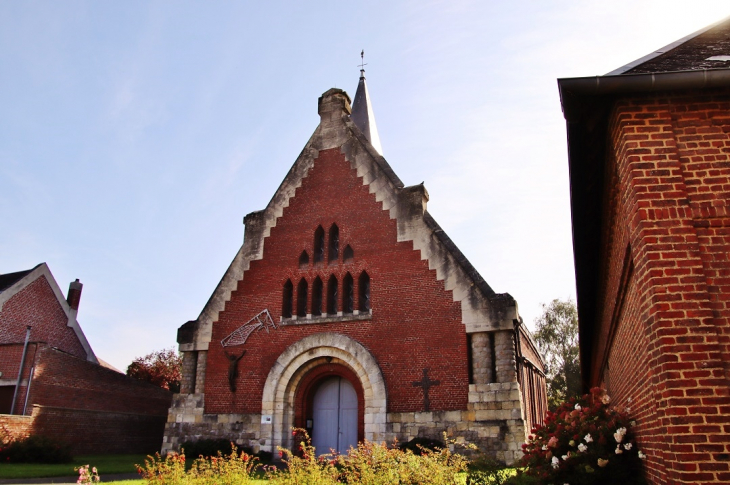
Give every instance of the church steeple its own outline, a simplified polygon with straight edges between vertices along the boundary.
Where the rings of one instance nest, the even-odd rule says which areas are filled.
[[[368,91],[365,78],[364,61],[361,65],[361,73],[357,89],[352,106],[351,119],[365,136],[378,153],[382,155],[382,148]],[[364,50],[360,55],[364,60]]]

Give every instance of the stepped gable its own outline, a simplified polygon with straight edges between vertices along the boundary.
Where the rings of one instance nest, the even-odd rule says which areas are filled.
[[[179,330],[180,351],[206,350],[211,339],[212,326],[252,261],[262,259],[265,240],[317,159],[320,150],[338,148],[383,208],[397,224],[399,242],[411,241],[415,249],[420,250],[422,259],[428,259],[429,269],[436,270],[438,280],[444,280],[446,289],[453,292],[453,299],[461,303],[463,323],[469,332],[503,329],[513,329],[514,321],[519,320],[516,302],[509,294],[496,294],[426,210],[429,194],[424,185],[405,186],[382,155],[376,149],[351,117],[350,97],[341,89],[331,88],[318,99],[319,124],[265,209],[250,213],[244,217],[245,228],[245,241],[196,321],[189,322]],[[372,130],[375,125],[371,122],[370,136],[377,132]]]

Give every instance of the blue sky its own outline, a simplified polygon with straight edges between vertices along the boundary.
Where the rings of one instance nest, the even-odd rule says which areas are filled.
[[[247,2],[215,1],[41,2],[0,0],[0,273],[19,271],[46,261],[63,290],[77,277],[85,284],[78,318],[97,355],[123,370],[134,357],[175,344],[177,326],[197,316],[243,241],[243,215],[264,208],[318,123],[317,96],[334,86],[355,94],[360,49],[366,49],[367,77],[385,157],[407,186],[424,181],[430,195],[429,210],[495,291],[513,294],[528,325],[540,314],[540,303],[575,295],[572,255],[565,128],[558,97],[556,78],[601,75],[729,15],[727,1],[529,1]]]

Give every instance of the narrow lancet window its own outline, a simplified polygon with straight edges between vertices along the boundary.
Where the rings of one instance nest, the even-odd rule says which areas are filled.
[[[347,245],[344,250],[343,253],[343,261],[345,262],[349,262],[353,260],[354,258],[354,252],[350,245]]]
[[[312,292],[312,305],[311,314],[314,316],[321,316],[322,310],[323,283],[320,277],[316,277],[313,283]]]
[[[309,262],[309,256],[306,250],[303,250],[299,258],[299,264],[300,268],[305,268],[308,266]]]
[[[306,279],[302,278],[299,283],[297,289],[297,316],[302,317],[306,317],[307,313],[308,285]]]
[[[369,312],[371,307],[370,300],[370,278],[366,271],[363,271],[360,276],[358,281],[359,297],[358,301],[359,305],[358,304],[360,313],[365,313]]]
[[[330,264],[337,263],[339,256],[339,229],[336,224],[332,224],[329,231],[329,249],[328,260]]]
[[[343,279],[343,287],[342,310],[344,314],[349,314],[353,313],[354,306],[353,281],[353,277],[348,272]]]
[[[338,283],[337,278],[333,275],[331,275],[328,281],[327,294],[327,315],[337,315]]]
[[[293,285],[291,280],[287,280],[283,288],[282,313],[282,318],[292,318],[293,300]]]
[[[325,236],[324,229],[320,226],[315,230],[314,241],[314,248],[313,261],[315,264],[320,263],[324,260],[324,244]]]

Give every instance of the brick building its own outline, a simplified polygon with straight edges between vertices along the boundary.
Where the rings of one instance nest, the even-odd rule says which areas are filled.
[[[415,437],[442,438],[442,431],[477,444],[501,460],[513,462],[532,425],[542,420],[546,405],[543,364],[509,294],[496,294],[427,212],[428,193],[423,185],[405,186],[384,159],[363,74],[351,109],[349,96],[342,90],[330,89],[319,98],[320,123],[266,208],[245,216],[245,238],[242,246],[198,318],[180,327],[178,339],[184,362],[182,392],[173,399],[162,451],[178,449],[182,441],[207,437],[228,438],[255,450],[276,451],[276,446],[292,447],[291,427],[308,428],[319,451],[342,450],[362,439],[407,441]]]
[[[72,282],[65,299],[46,263],[42,263],[30,270],[0,275],[0,439],[21,438],[30,434],[46,435],[67,443],[74,453],[142,453],[158,451],[171,398],[170,392],[126,376],[98,359],[91,348],[77,320],[82,285],[78,281]]]
[[[624,407],[636,418],[639,444],[647,455],[647,475],[653,483],[730,483],[730,68],[730,18],[603,76],[559,80],[562,107],[567,123],[576,278],[580,327],[581,365],[585,388],[604,385],[616,406]]]

